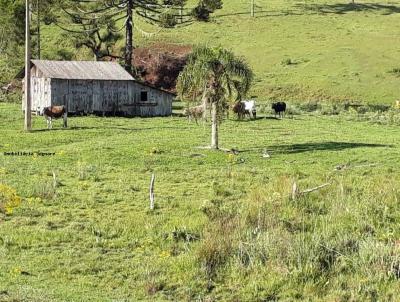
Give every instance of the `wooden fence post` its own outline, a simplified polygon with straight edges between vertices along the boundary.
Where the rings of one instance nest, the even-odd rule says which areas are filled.
[[[155,175],[153,172],[151,179],[149,192],[150,194],[150,210],[154,210],[155,205],[154,190]]]

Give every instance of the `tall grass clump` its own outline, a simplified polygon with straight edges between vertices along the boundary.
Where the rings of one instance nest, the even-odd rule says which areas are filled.
[[[330,186],[292,200],[290,196],[292,180],[289,176],[280,176],[263,188],[255,188],[242,200],[235,203],[222,201],[211,203],[205,212],[208,220],[198,249],[197,258],[207,279],[218,280],[230,278],[234,275],[243,279],[236,282],[243,285],[240,290],[249,300],[260,301],[268,296],[273,301],[286,298],[292,301],[301,301],[317,297],[332,297],[333,300],[346,301],[366,300],[378,301],[383,287],[395,292],[400,273],[399,239],[400,227],[393,229],[393,222],[400,217],[395,205],[400,195],[400,189],[394,189],[395,179],[383,181],[377,176],[361,184],[359,177],[332,177]],[[262,291],[254,292],[247,286],[259,286]],[[246,282],[253,277],[269,281]],[[369,290],[360,290],[360,284]],[[351,186],[353,190],[343,189]]]

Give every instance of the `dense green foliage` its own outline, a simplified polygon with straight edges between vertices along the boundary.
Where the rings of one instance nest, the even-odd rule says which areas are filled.
[[[211,48],[202,46],[195,48],[189,57],[187,64],[179,76],[177,88],[182,100],[185,99],[197,101],[200,96],[205,114],[209,106],[211,110],[212,128],[211,148],[218,149],[218,127],[219,121],[233,100],[241,100],[248,92],[251,86],[253,79],[253,74],[250,68],[243,58],[236,57],[232,52],[221,48]]]
[[[0,77],[0,84],[12,78],[16,74],[12,74],[18,69],[14,66],[22,66],[23,62],[23,49],[22,45],[24,40],[24,22],[25,14],[24,5],[19,1],[15,1],[1,0],[0,3]]]
[[[33,133],[23,133],[19,106],[2,104],[0,108],[0,151],[55,152],[55,156],[6,156],[0,153],[0,182],[16,191],[23,201],[7,215],[0,214],[0,301],[317,301],[398,301],[400,297],[399,268],[400,208],[398,126],[356,121],[358,115],[351,113],[329,116],[298,115],[284,120],[262,119],[240,122],[231,119],[221,125],[220,133],[224,147],[244,151],[237,155],[196,149],[208,143],[209,130],[178,117],[149,119],[100,118],[90,117],[69,118],[70,129],[61,130],[61,122],[56,122],[54,131],[46,131],[43,117],[35,118]],[[291,188],[295,180],[301,191],[329,182],[329,187],[291,200]],[[148,187],[152,171],[156,176],[156,211],[149,212]],[[271,158],[263,158],[266,151]]]

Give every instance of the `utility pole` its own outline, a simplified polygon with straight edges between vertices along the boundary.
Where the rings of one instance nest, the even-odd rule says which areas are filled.
[[[40,8],[40,0],[36,0],[37,12],[37,59],[41,60],[41,33]]]
[[[24,127],[25,131],[29,131],[32,129],[31,110],[31,69],[30,71],[31,65],[30,63],[31,59],[31,52],[30,29],[30,1],[26,0],[26,25],[25,29],[26,33],[25,50],[25,79],[24,83],[25,95],[24,93],[25,99],[25,114]]]
[[[251,0],[251,17],[254,17],[255,15],[255,0]]]

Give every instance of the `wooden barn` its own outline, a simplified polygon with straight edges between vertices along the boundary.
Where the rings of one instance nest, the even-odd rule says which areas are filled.
[[[56,105],[66,105],[69,114],[93,114],[127,116],[131,117],[138,116],[143,117],[168,116],[172,114],[172,101],[175,95],[169,92],[146,85],[137,81],[117,63],[111,62],[79,61],[56,61],[32,60],[31,77],[32,111],[39,113],[44,107]]]

